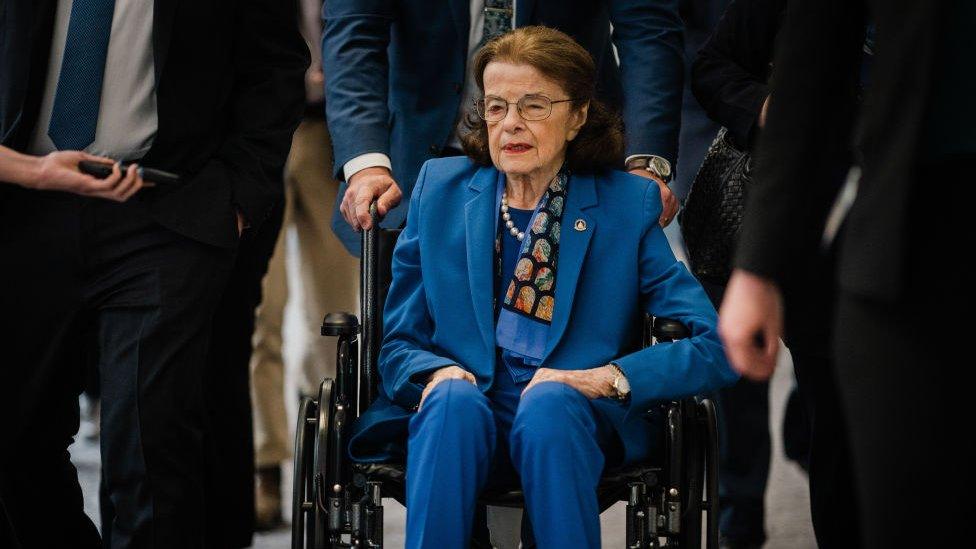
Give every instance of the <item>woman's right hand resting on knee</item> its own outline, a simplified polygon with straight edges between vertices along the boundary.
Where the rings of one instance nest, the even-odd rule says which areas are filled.
[[[461,379],[466,380],[476,386],[476,379],[473,374],[456,365],[452,365],[435,370],[428,379],[425,389],[423,390],[420,402],[418,406],[418,410],[422,407],[425,400],[434,387],[442,381],[450,379]]]
[[[123,172],[120,168],[119,164],[108,158],[91,155],[80,151],[57,151],[44,156],[35,156],[23,154],[0,145],[0,181],[10,182],[31,189],[61,191],[92,197],[122,202],[126,201],[145,185],[139,174],[138,166],[132,164]],[[100,179],[81,172],[78,164],[83,161],[89,161],[113,165],[113,173],[104,179]]]

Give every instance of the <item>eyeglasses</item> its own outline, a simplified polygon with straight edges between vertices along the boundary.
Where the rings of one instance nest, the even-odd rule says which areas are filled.
[[[553,104],[573,101],[577,99],[552,100],[544,95],[530,94],[522,97],[516,102],[509,102],[499,96],[488,96],[474,101],[479,116],[488,122],[497,122],[503,120],[507,115],[510,105],[516,105],[518,114],[526,121],[538,121],[548,118],[551,114]]]

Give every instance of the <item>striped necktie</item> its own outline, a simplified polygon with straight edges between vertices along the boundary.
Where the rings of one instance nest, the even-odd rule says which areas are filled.
[[[98,117],[106,58],[114,10],[115,0],[73,0],[63,58],[47,133],[58,150],[82,150],[94,141]]]

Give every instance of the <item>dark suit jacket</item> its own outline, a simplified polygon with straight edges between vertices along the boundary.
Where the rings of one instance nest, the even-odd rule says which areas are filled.
[[[326,2],[324,12],[323,62],[326,79],[327,111],[333,140],[336,176],[341,179],[343,164],[362,153],[382,152],[391,158],[394,177],[404,192],[403,203],[388,215],[388,224],[399,225],[405,215],[410,194],[422,162],[439,155],[452,136],[463,92],[470,25],[470,0],[338,0]],[[676,0],[515,0],[515,26],[546,25],[566,32],[591,53],[597,65],[599,98],[622,109],[626,132],[626,154],[651,153],[676,161],[683,74],[682,51],[682,27]],[[358,252],[359,240],[336,214],[333,226],[351,251]],[[620,59],[619,68],[611,50],[616,44]]]
[[[804,276],[798,270],[818,251],[826,219],[843,180],[843,173],[853,160],[854,142],[861,153],[862,176],[855,202],[848,216],[839,259],[839,284],[848,293],[880,299],[896,299],[904,289],[909,222],[908,204],[929,95],[941,3],[910,0],[798,0],[790,2],[776,57],[768,119],[758,143],[756,182],[750,193],[739,244],[737,266],[787,285]],[[867,10],[876,24],[876,52],[863,108],[858,109],[858,86]]]
[[[775,41],[781,24],[787,0],[734,0],[728,7],[714,31],[697,55],[692,66],[691,86],[696,98],[712,120],[727,128],[735,143],[742,149],[749,148],[763,103],[769,94],[768,80],[771,72]]]
[[[196,240],[223,247],[234,247],[237,242],[235,206],[253,226],[260,224],[281,195],[281,174],[294,130],[301,119],[304,107],[304,74],[309,62],[308,50],[298,31],[296,6],[292,0],[197,0],[193,1],[155,0],[153,34],[157,88],[158,131],[153,145],[141,163],[183,175],[182,185],[142,190],[140,198],[149,201],[153,215],[159,223]],[[56,4],[56,0],[5,0],[0,6],[0,143],[24,151],[36,124],[45,83]]]

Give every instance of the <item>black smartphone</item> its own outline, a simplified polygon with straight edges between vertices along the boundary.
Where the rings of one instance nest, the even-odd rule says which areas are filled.
[[[161,170],[140,166],[143,180],[154,185],[173,185],[180,183],[180,177],[175,174]],[[82,172],[97,178],[105,178],[112,174],[112,165],[93,161],[80,161],[79,168]],[[123,171],[134,162],[125,161],[120,164]]]

